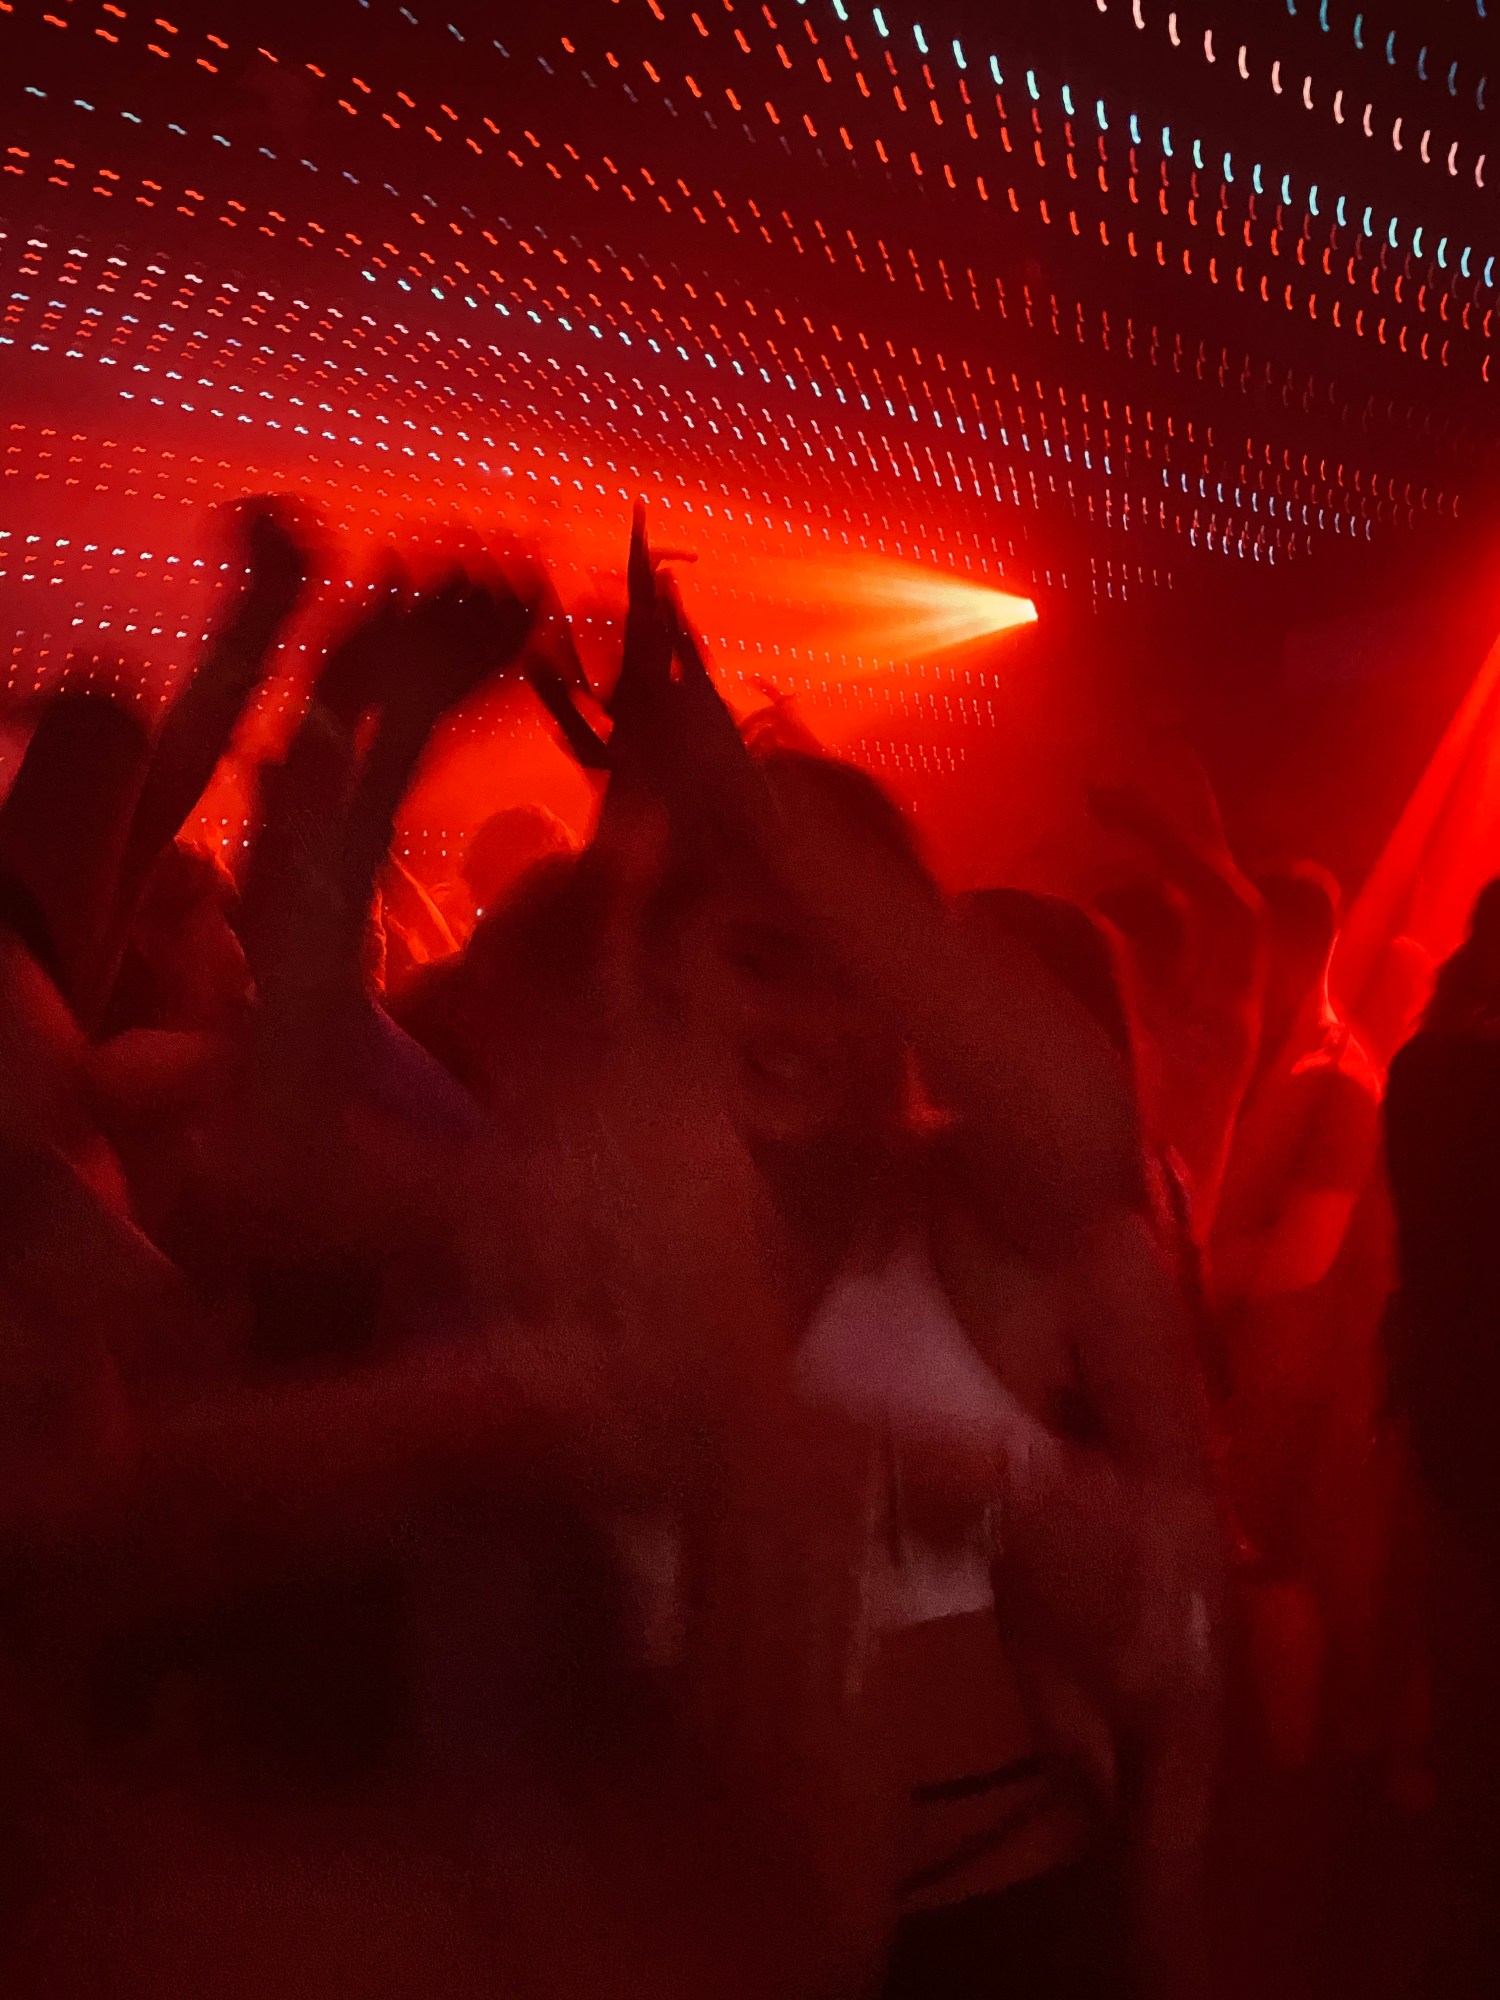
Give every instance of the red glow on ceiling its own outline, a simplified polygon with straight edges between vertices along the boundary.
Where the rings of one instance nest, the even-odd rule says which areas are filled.
[[[993,723],[977,648],[1004,637],[1019,599],[1172,607],[1183,590],[1257,605],[1296,578],[1396,560],[1416,534],[1450,534],[1494,459],[1490,382],[1497,321],[1481,29],[1447,19],[1423,61],[1391,58],[1316,12],[1202,0],[1190,34],[1170,8],[945,0],[912,13],[859,0],[585,0],[496,8],[491,0],[262,0],[253,12],[192,0],[165,19],[139,7],[9,0],[0,9],[0,69],[12,87],[0,172],[0,597],[13,619],[12,697],[51,685],[79,647],[161,692],[194,653],[220,579],[205,508],[257,488],[291,488],[322,505],[356,575],[376,548],[520,538],[553,561],[586,658],[603,663],[630,501],[645,493],[662,536],[699,556],[684,585],[732,696],[769,678],[889,773],[927,754],[924,704],[940,696],[952,743]]]

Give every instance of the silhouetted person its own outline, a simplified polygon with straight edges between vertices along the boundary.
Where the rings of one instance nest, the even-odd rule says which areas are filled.
[[[502,906],[525,874],[544,861],[573,854],[576,846],[566,827],[545,808],[530,804],[503,807],[484,820],[471,837],[462,862],[461,879],[471,901],[473,920],[482,919],[487,912]]]
[[[1398,1228],[1400,1291],[1392,1313],[1392,1401],[1407,1423],[1419,1472],[1432,1500],[1434,1739],[1442,1864],[1434,1954],[1422,1992],[1450,1996],[1492,1991],[1500,1971],[1500,1464],[1495,1441],[1500,1412],[1500,885],[1498,880],[1480,892],[1466,942],[1442,969],[1421,1029],[1392,1062],[1386,1109],[1387,1150]]]

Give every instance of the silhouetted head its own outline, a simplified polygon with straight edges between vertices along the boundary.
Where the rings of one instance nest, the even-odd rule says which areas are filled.
[[[570,853],[538,863],[521,877],[506,900],[485,911],[462,952],[421,969],[408,984],[395,1010],[400,1024],[492,1110],[545,1091],[550,1077],[565,1064],[568,1044],[582,1032],[581,1009],[594,970],[607,913],[607,884]]]
[[[1491,976],[1500,983],[1500,877],[1489,883],[1480,891],[1471,914],[1468,941]]]
[[[541,861],[575,853],[575,843],[567,828],[545,808],[533,804],[504,808],[483,821],[470,840],[462,865],[462,875],[473,901],[476,918],[504,904],[523,876]]]
[[[1440,969],[1430,1003],[1423,1018],[1424,1028],[1461,1032],[1500,1011],[1500,878],[1494,879],[1481,890],[1473,908],[1466,940]]]
[[[709,855],[700,846],[669,858],[661,887],[645,915],[646,950],[665,998],[710,1035],[722,1052],[734,1122],[788,1211],[827,1242],[849,1228],[893,1157],[907,1108],[907,1053],[902,1036],[874,1001],[849,978],[826,939],[774,871],[745,850]],[[773,799],[794,826],[802,813],[835,826],[851,857],[850,899],[860,895],[861,855],[906,872],[922,894],[937,895],[903,815],[874,781],[853,766],[779,748],[756,760]]]

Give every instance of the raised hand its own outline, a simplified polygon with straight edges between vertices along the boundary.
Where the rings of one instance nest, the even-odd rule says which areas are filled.
[[[437,719],[520,659],[536,620],[542,591],[529,582],[524,593],[504,580],[486,584],[456,576],[419,600],[404,621],[401,639],[406,658],[392,697]]]
[[[681,811],[712,813],[730,803],[730,817],[740,818],[744,802],[737,795],[749,764],[732,718],[716,690],[696,637],[684,614],[674,581],[661,572],[665,562],[693,559],[683,551],[652,551],[647,540],[643,505],[638,503],[633,516],[628,574],[629,596],[623,660],[619,679],[607,705],[616,727],[609,746],[614,771],[633,770]]]
[[[407,580],[400,566],[391,560],[378,580],[372,602],[361,609],[332,645],[317,676],[317,697],[333,715],[350,724],[371,709],[384,706],[400,670],[402,633],[408,594]]]
[[[620,674],[607,705],[614,721],[649,733],[671,678],[672,638],[658,585],[657,562],[650,550],[646,534],[644,502],[637,502],[633,514],[627,573],[628,599]]]
[[[289,620],[302,599],[316,567],[311,518],[284,499],[273,496],[257,496],[239,503],[233,510],[236,539],[247,568],[247,583],[237,616],[246,622],[273,631]]]

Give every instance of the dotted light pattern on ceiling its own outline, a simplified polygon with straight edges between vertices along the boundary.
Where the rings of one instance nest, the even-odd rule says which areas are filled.
[[[664,537],[701,554],[689,593],[725,667],[848,709],[847,734],[901,758],[900,718],[942,678],[941,666],[767,623],[756,567],[787,559],[896,561],[1027,592],[1151,599],[1174,588],[1265,587],[1445,530],[1491,466],[1499,240],[1485,145],[1494,31],[1487,6],[1457,2],[1422,33],[1342,0],[1022,0],[910,9],[826,0],[577,0],[502,11],[476,0],[170,5],[0,0],[0,59],[8,110],[0,180],[1,592],[15,611],[10,692],[39,692],[78,646],[146,658],[153,692],[169,689],[209,622],[220,561],[203,528],[207,503],[268,485],[308,493],[357,549],[409,536],[425,518],[484,533],[500,524],[545,547],[583,626],[607,624],[600,575],[615,568],[629,499],[647,493]],[[984,674],[953,679],[955,727],[985,727]]]

